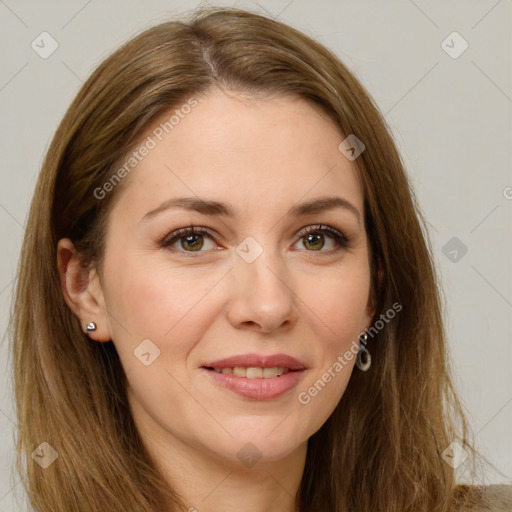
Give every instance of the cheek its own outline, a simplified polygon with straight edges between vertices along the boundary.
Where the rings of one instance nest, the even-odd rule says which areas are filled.
[[[173,367],[179,361],[185,361],[187,354],[217,314],[217,302],[214,288],[222,274],[213,273],[205,268],[187,269],[172,267],[164,260],[148,255],[127,256],[122,259],[111,258],[105,265],[105,275],[108,275],[106,300],[110,318],[112,337],[120,354],[128,365],[133,364],[133,352],[143,340],[150,339],[161,352],[161,362],[165,361],[167,354],[172,355]]]
[[[326,341],[330,342],[329,345],[339,348],[350,338],[360,333],[366,326],[366,319],[369,296],[370,281],[369,268],[362,263],[358,265],[354,265],[340,270],[333,269],[332,274],[315,286],[311,279],[305,280],[301,297],[305,297],[304,301],[315,314],[318,323],[324,326],[322,331],[327,334]]]
[[[110,290],[109,303],[116,311],[137,333],[149,336],[161,337],[191,310],[200,297],[205,295],[214,283],[212,276],[200,271],[192,272],[170,267],[148,254],[148,256],[127,258],[110,266],[108,289]]]
[[[354,367],[357,352],[358,336],[366,327],[370,280],[368,267],[363,264],[333,272],[332,279],[322,281],[322,286],[314,288],[315,292],[311,293],[311,280],[304,281],[304,291],[308,283],[310,290],[304,311],[312,310],[308,317],[311,324],[316,330],[316,349],[318,365],[314,368],[299,391],[298,401],[309,411],[308,415],[312,423],[309,428],[319,428],[332,412],[342,396],[347,385]]]
[[[108,301],[112,312],[111,321],[112,336],[128,381],[129,392],[138,398],[132,402],[139,408],[141,403],[159,423],[169,424],[180,423],[165,416],[179,409],[183,415],[193,405],[180,384],[187,381],[189,368],[189,355],[219,313],[215,285],[219,280],[219,276],[198,268],[187,272],[158,262],[156,258],[140,257],[118,261],[110,267],[110,281]],[[143,354],[150,354],[145,360],[151,364],[145,365]]]

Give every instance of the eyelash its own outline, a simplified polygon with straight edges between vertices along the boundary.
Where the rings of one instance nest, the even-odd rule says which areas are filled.
[[[337,248],[329,250],[307,251],[305,252],[312,253],[315,257],[317,253],[324,253],[331,254],[340,250],[350,247],[350,238],[344,235],[336,229],[326,225],[319,224],[317,225],[311,225],[304,228],[298,233],[299,238],[303,238],[312,233],[321,233],[326,234],[335,240],[338,246]],[[207,228],[201,227],[192,226],[179,229],[167,235],[160,241],[159,246],[162,248],[166,248],[175,252],[185,253],[189,255],[195,256],[204,251],[187,251],[180,249],[170,248],[174,243],[184,237],[192,234],[203,235],[207,235],[215,241],[215,235],[213,231]]]

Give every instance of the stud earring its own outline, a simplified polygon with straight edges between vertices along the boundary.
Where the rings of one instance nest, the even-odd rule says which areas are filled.
[[[90,322],[86,327],[86,334],[90,334],[89,333],[96,330],[97,326],[95,322]]]
[[[362,371],[366,371],[370,368],[371,364],[371,356],[368,350],[365,345],[367,341],[368,337],[366,332],[359,338],[360,342],[359,349],[356,358],[356,365],[358,369]]]

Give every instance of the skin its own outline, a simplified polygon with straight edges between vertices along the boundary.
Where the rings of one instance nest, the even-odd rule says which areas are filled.
[[[132,171],[109,216],[104,257],[100,269],[82,270],[70,239],[62,239],[57,247],[65,299],[84,327],[92,320],[99,326],[89,337],[96,341],[113,340],[127,375],[129,404],[139,431],[159,468],[191,509],[202,511],[292,511],[304,466],[308,438],[322,426],[341,398],[354,367],[354,358],[305,406],[297,396],[312,386],[370,325],[373,314],[370,297],[370,268],[367,237],[364,229],[363,193],[357,169],[337,148],[345,137],[326,115],[303,100],[292,97],[263,99],[216,91],[200,98],[199,104]],[[301,360],[308,368],[295,390],[273,400],[261,401],[243,398],[217,385],[199,368],[207,361],[250,352],[266,354],[287,353]],[[141,221],[145,214],[173,197],[194,196],[230,204],[235,215],[231,218],[170,208]],[[346,199],[359,211],[360,219],[347,209],[338,207],[308,215],[289,215],[289,210],[299,203],[335,194]],[[174,250],[160,247],[159,241],[176,230],[192,225],[213,229],[216,239],[199,235],[200,252],[193,252],[183,238],[174,242]],[[310,241],[300,233],[305,226],[329,225],[349,238],[349,247],[341,247],[329,233]],[[263,247],[263,254],[249,264],[234,250],[249,235]],[[147,367],[133,353],[143,339],[151,339],[161,354]],[[251,468],[241,462],[236,453],[250,441],[263,455]]]

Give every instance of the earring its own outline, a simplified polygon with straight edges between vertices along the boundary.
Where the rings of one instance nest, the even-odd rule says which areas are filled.
[[[356,363],[355,363],[359,370],[366,371],[370,368],[371,364],[371,356],[368,350],[365,345],[369,336],[365,333],[359,338],[360,342],[359,349],[356,358]]]
[[[88,334],[93,331],[95,331],[97,327],[95,322],[90,322],[86,327],[86,334]]]

